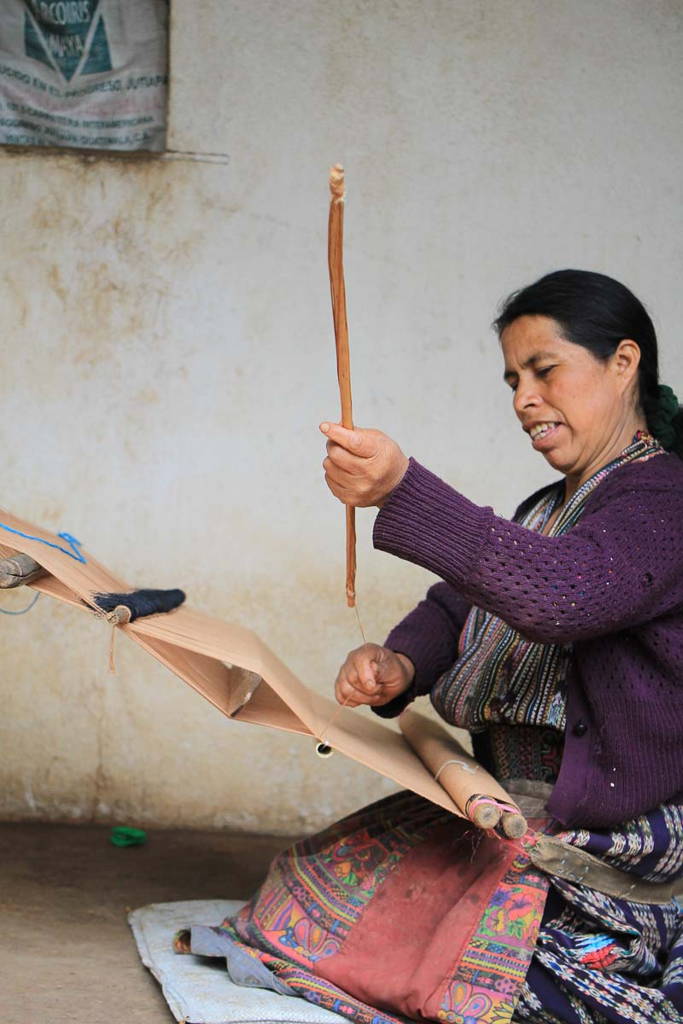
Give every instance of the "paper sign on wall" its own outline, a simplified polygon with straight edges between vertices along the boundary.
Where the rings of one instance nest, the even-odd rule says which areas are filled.
[[[0,144],[61,146],[121,150],[163,150],[165,142],[168,36],[168,0],[3,0],[0,9]]]

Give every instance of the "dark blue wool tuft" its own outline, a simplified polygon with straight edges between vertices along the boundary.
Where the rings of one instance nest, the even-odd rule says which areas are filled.
[[[125,606],[131,611],[131,622],[140,617],[171,611],[185,601],[185,593],[179,589],[162,590],[146,589],[125,593],[102,593],[94,595],[94,599],[97,605],[102,611],[111,612],[118,606]]]

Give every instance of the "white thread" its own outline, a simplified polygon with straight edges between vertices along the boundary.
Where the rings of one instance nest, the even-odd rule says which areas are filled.
[[[361,635],[364,644],[367,643],[365,632],[361,620],[358,606],[357,597],[354,603],[354,607],[356,615],[358,625]]]
[[[332,750],[321,753],[319,748],[329,746],[326,739],[328,731],[346,706],[352,695],[348,695],[344,700],[339,707],[337,707],[329,720],[324,726],[319,736],[316,741],[316,753],[323,758],[331,756]],[[363,626],[360,617],[357,601],[355,601],[354,608],[361,636],[364,644],[367,643]]]
[[[450,765],[455,765],[461,768],[465,771],[471,774],[476,774],[476,769],[466,762],[458,759],[451,759],[445,761],[439,768],[434,777],[435,781],[438,781],[440,775],[445,768]]]

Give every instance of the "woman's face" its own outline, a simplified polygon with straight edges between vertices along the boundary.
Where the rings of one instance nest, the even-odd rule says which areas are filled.
[[[529,436],[533,447],[543,455],[550,465],[567,476],[574,490],[628,445],[634,434],[644,423],[636,411],[634,398],[640,352],[633,341],[622,341],[613,355],[606,360],[599,360],[588,350],[563,338],[558,324],[551,318],[533,315],[519,317],[502,331],[501,341],[505,362],[505,380],[514,391],[513,406],[522,426]]]

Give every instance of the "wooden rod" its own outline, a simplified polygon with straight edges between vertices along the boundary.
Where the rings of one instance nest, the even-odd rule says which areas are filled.
[[[10,589],[30,583],[46,574],[46,570],[25,553],[18,553],[0,561],[0,589]]]
[[[344,211],[345,186],[343,166],[336,164],[330,170],[329,183],[331,196],[328,225],[328,263],[330,280],[338,378],[341,406],[341,422],[344,427],[353,429],[352,399],[345,286],[343,264]],[[346,598],[348,607],[353,607],[355,602],[356,546],[355,507],[346,505]]]

